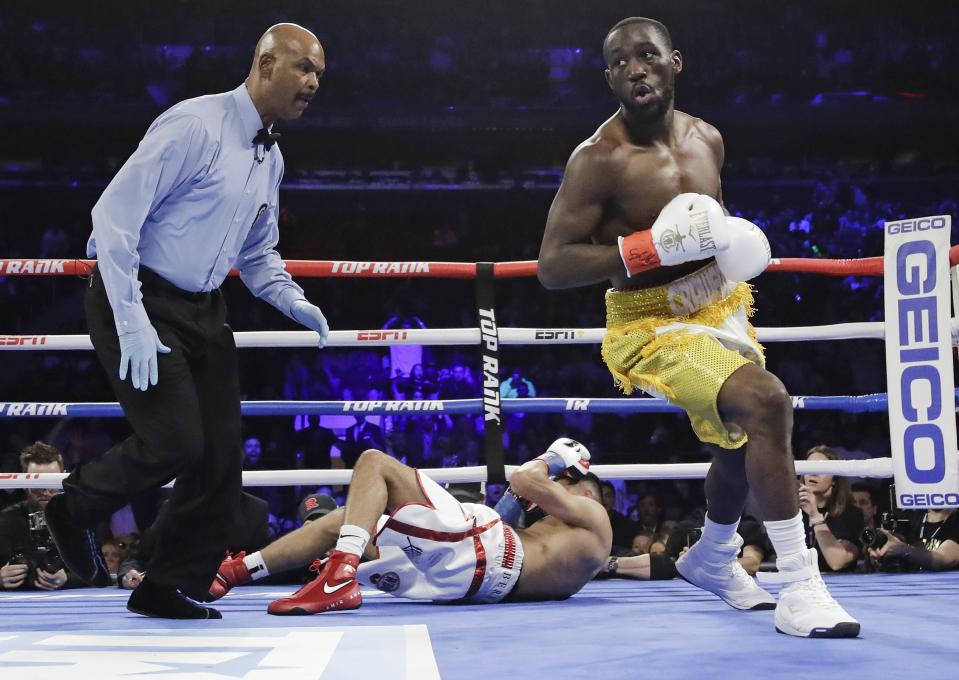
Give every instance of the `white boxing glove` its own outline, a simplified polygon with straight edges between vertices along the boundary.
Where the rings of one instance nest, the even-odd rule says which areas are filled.
[[[539,461],[546,463],[549,476],[557,477],[567,473],[577,479],[587,474],[589,466],[590,453],[584,445],[569,438],[559,438],[552,443],[545,453],[521,466],[521,470],[534,465]]]
[[[735,282],[746,282],[761,274],[769,265],[771,258],[770,245],[765,235],[758,226],[742,218],[730,216],[726,217],[729,239],[729,249],[716,255],[716,261],[720,270],[727,280]]]
[[[726,250],[729,246],[725,213],[718,201],[706,195],[691,193],[684,193],[671,200],[662,210],[651,228],[620,237],[618,241],[620,254],[629,276],[662,266],[669,266],[712,257]]]

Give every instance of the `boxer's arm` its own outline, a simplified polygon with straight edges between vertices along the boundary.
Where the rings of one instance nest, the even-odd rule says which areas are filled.
[[[710,150],[713,156],[717,175],[720,179],[719,189],[714,197],[718,203],[722,206],[723,210],[726,215],[730,214],[724,203],[721,182],[721,174],[725,160],[725,151],[724,142],[721,134],[716,127],[704,121],[699,121],[700,131],[702,138]]]
[[[600,571],[598,578],[625,578],[639,580],[667,580],[675,578],[677,574],[673,560],[663,555],[640,554],[642,555],[610,556],[605,567]]]
[[[639,555],[617,556],[610,556],[605,567],[599,574],[606,578],[625,578],[641,580],[651,580],[651,566],[649,554],[641,554]]]
[[[556,518],[572,526],[587,529],[595,533],[603,540],[611,543],[612,532],[607,513],[599,501],[568,493],[559,482],[554,482],[548,475],[547,464],[541,459],[537,459],[534,463],[517,470],[510,477],[510,485],[516,494],[530,502],[539,505],[546,514]]]
[[[569,159],[560,188],[549,211],[538,260],[538,277],[543,286],[549,289],[560,289],[594,284],[608,279],[622,270],[622,263],[617,246],[590,243],[589,239],[600,226],[604,205],[609,197],[609,177],[616,175],[605,149],[595,144],[584,144],[577,148]]]

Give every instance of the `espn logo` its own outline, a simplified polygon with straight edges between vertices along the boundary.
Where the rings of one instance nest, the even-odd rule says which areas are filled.
[[[404,330],[386,330],[382,331],[361,331],[357,332],[357,341],[374,341],[397,340],[405,340],[408,336],[408,331]]]
[[[42,345],[46,344],[46,336],[14,336],[0,335],[0,346],[17,346],[38,345]]]
[[[533,337],[537,340],[570,340],[574,339],[581,334],[581,331],[570,329],[537,329]]]

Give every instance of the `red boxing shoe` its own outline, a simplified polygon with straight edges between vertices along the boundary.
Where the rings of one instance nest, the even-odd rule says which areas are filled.
[[[228,551],[226,558],[222,561],[214,580],[209,589],[209,597],[206,601],[210,602],[220,599],[235,586],[248,583],[252,580],[248,569],[244,562],[246,551],[242,551],[233,557]]]
[[[316,578],[289,597],[276,600],[269,605],[267,610],[269,614],[280,615],[307,615],[325,612],[357,609],[363,604],[359,585],[356,579],[356,568],[359,563],[359,556],[349,553],[333,550]],[[322,563],[318,560],[311,565],[310,570],[319,570]]]

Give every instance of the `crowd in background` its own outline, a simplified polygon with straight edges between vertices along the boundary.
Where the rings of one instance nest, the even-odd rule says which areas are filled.
[[[10,9],[0,24],[0,44],[4,49],[0,78],[11,86],[7,97],[14,101],[47,101],[51,92],[72,106],[88,102],[116,106],[151,104],[166,107],[183,98],[217,90],[223,72],[247,69],[250,47],[262,31],[262,22],[297,19],[313,27],[327,50],[330,88],[321,101],[338,113],[403,115],[453,107],[550,109],[576,107],[603,93],[601,43],[604,30],[621,18],[637,12],[635,4],[614,1],[599,7],[570,2],[485,3],[482,7],[428,3],[407,4],[398,13],[395,3],[371,1],[359,11],[349,2],[310,3],[302,1],[283,3],[264,18],[264,10],[254,5],[219,6],[179,2],[177,12],[166,6],[138,7],[139,21],[123,24],[130,30],[114,30],[125,16],[109,3],[93,7],[67,6],[55,14],[29,4]],[[732,104],[774,100],[803,101],[829,92],[883,96],[945,90],[959,65],[952,37],[956,22],[944,3],[930,2],[922,13],[887,7],[863,21],[864,3],[806,3],[788,6],[742,0],[736,3],[698,2],[694,10],[663,1],[645,2],[641,12],[665,21],[693,68],[686,77],[689,101]],[[31,61],[54,77],[37,83],[17,63]]]

